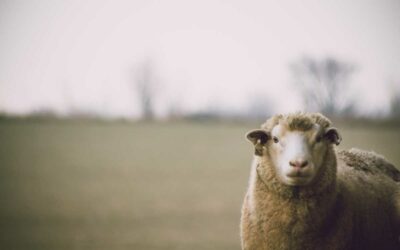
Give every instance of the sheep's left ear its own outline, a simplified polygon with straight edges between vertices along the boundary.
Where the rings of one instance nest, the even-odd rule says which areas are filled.
[[[325,133],[324,137],[328,139],[331,143],[336,143],[334,144],[339,145],[342,139],[342,138],[337,129],[333,127],[330,128],[329,127]]]
[[[270,137],[269,133],[266,131],[262,129],[255,129],[257,130],[253,130],[249,131],[246,135],[246,138],[254,145],[255,149],[255,155],[261,156],[263,153],[263,147],[267,142]]]

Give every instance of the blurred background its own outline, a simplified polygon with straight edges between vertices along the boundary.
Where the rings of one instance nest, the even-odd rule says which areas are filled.
[[[394,0],[316,1],[228,1],[224,0],[184,1],[106,1],[0,0],[0,249],[240,249],[239,224],[241,203],[245,193],[253,149],[244,139],[244,134],[275,113],[302,111],[321,112],[333,120],[344,137],[340,149],[357,147],[378,152],[400,167],[400,1]]]

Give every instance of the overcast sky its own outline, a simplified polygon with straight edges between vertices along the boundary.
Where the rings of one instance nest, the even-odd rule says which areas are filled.
[[[358,107],[363,113],[373,112],[384,113],[388,110],[389,93],[400,84],[400,0],[288,1],[219,1],[215,0],[189,1],[185,0],[151,1],[94,1],[28,0],[24,1],[0,0],[0,110],[15,113],[25,113],[43,108],[55,110],[63,114],[72,108],[89,110],[115,116],[136,116],[140,113],[133,85],[135,70],[145,62],[151,62],[155,74],[160,83],[157,93],[157,112],[163,115],[170,105],[179,105],[185,111],[198,111],[213,107],[232,110],[245,110],[255,97],[263,98],[277,113],[301,109],[302,102],[298,92],[293,88],[288,65],[303,55],[308,55],[318,58],[331,56],[357,64],[357,71],[353,78],[354,86],[349,92],[357,101]]]

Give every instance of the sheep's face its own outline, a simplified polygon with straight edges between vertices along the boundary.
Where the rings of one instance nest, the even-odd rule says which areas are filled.
[[[322,164],[323,158],[327,149],[327,144],[320,139],[320,132],[319,127],[317,124],[312,128],[306,131],[302,131],[296,130],[292,131],[288,130],[286,126],[279,124],[271,131],[271,135],[272,139],[269,144],[269,153],[271,161],[274,165],[276,174],[279,180],[285,184],[290,185],[297,185],[302,186],[311,183]]]
[[[270,163],[268,167],[272,167],[278,180],[284,184],[292,186],[306,186],[312,183],[319,171],[323,168],[323,164],[327,151],[331,148],[330,144],[334,143],[339,144],[340,140],[340,136],[335,128],[330,128],[326,129],[322,128],[317,123],[307,130],[297,129],[290,129],[288,125],[284,123],[278,123],[271,131],[257,130],[250,132],[247,136],[249,140],[253,142],[256,147],[256,155],[263,157],[267,157]]]

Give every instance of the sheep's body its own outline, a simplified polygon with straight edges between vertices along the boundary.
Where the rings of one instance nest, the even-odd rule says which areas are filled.
[[[272,164],[269,157],[255,156],[251,172],[249,186],[242,209],[241,228],[242,248],[248,250],[281,249],[364,249],[400,249],[399,236],[399,211],[395,204],[400,201],[400,172],[382,157],[374,153],[357,150],[343,151],[336,154],[334,148],[329,148],[325,156],[325,167],[324,173],[318,175],[314,184],[303,187],[282,185],[277,179],[275,172],[265,167]],[[268,154],[268,150],[264,148],[264,155]]]

